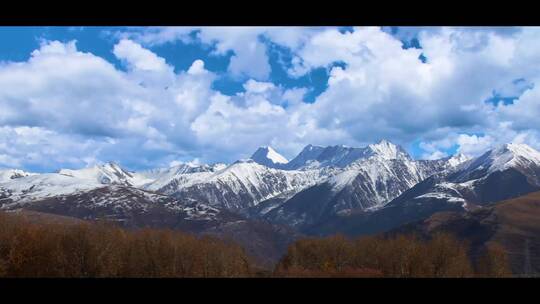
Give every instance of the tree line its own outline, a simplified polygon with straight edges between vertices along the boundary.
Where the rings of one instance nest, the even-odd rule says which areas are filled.
[[[429,240],[424,240],[411,235],[399,235],[391,237],[376,236],[356,238],[347,238],[339,235],[322,238],[307,238],[296,241],[292,244],[273,270],[262,272],[240,246],[232,242],[208,236],[197,236],[173,230],[163,229],[147,229],[127,230],[105,223],[47,223],[31,221],[19,215],[0,213],[0,277],[211,277],[256,277],[260,276],[283,277],[503,277],[511,275],[507,256],[503,248],[497,245],[489,245],[481,257],[472,261],[468,256],[468,245],[447,234],[436,234]]]
[[[118,228],[106,223],[83,223],[77,224],[37,223],[31,222],[20,216],[0,213],[0,277],[175,277],[243,277],[250,276],[252,272],[250,259],[239,245],[209,236],[199,237],[177,231],[162,229],[149,229],[129,230]]]
[[[468,245],[449,234],[438,233],[428,240],[421,239],[413,235],[396,235],[391,237],[373,236],[350,239],[339,235],[322,238],[311,238],[300,240],[289,246],[288,251],[276,266],[275,275],[282,277],[394,277],[402,278],[419,277],[442,278],[487,277],[506,277],[511,276],[510,265],[505,250],[497,244],[489,244],[478,259],[470,259]]]

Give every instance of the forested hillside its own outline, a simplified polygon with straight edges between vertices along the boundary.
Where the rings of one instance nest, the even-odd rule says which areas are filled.
[[[50,215],[23,212],[19,214],[0,213],[0,277],[207,277],[403,277],[502,277],[511,275],[506,254],[499,246],[492,245],[476,263],[471,263],[466,244],[447,234],[437,234],[429,240],[422,240],[412,235],[379,236],[350,239],[340,235],[323,238],[308,238],[299,240],[290,245],[287,252],[273,269],[258,269],[241,247],[233,242],[206,236],[199,237],[178,231],[159,229],[139,229],[129,230],[101,222],[88,222]]]

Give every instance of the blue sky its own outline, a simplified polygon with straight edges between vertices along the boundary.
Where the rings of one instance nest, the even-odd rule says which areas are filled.
[[[540,74],[534,67],[540,63],[540,36],[537,28],[333,27],[201,27],[197,28],[129,27],[0,27],[0,150],[0,168],[15,167],[33,171],[49,171],[61,168],[78,168],[106,161],[116,161],[132,170],[136,170],[182,162],[228,162],[247,157],[260,145],[270,145],[291,159],[307,144],[362,146],[384,138],[403,146],[416,158],[437,158],[459,153],[476,155],[497,144],[513,141],[539,148],[538,123],[533,120],[540,112],[535,83]]]
[[[119,69],[126,69],[112,52],[114,45],[118,42],[113,33],[124,30],[122,27],[0,27],[0,40],[9,42],[0,45],[0,61],[24,61],[28,59],[32,51],[39,48],[40,44],[43,40],[66,42],[77,40],[77,50],[84,52],[88,52],[101,57],[113,64]],[[205,62],[205,68],[213,72],[220,74],[220,78],[214,82],[213,87],[223,93],[229,95],[233,95],[244,90],[242,85],[246,78],[232,78],[226,72],[233,52],[219,56],[211,56],[212,46],[196,44],[179,41],[171,41],[149,48],[155,53],[166,60],[178,72],[187,70],[195,60],[200,59]],[[274,44],[270,41],[265,41],[269,46],[267,51],[272,69],[268,80],[287,88],[302,87],[311,88],[306,97],[306,101],[311,102],[325,89],[328,78],[328,71],[324,68],[317,68],[306,75],[298,78],[292,78],[288,76],[284,68],[278,61],[282,58],[286,61],[290,61],[290,53],[287,48]]]

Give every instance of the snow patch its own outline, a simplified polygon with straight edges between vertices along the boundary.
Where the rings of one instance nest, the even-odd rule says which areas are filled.
[[[471,159],[472,158],[465,155],[460,153],[461,154],[457,154],[448,159],[448,164],[452,167],[456,167],[461,164]]]
[[[277,152],[272,148],[268,146],[260,147],[251,157],[251,159],[260,164],[270,167],[276,167],[280,165],[287,164],[288,160]]]

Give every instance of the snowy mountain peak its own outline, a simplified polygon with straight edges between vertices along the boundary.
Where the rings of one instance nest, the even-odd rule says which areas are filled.
[[[77,178],[94,182],[96,181],[102,184],[131,184],[131,180],[133,179],[133,175],[129,172],[120,167],[119,165],[113,162],[108,162],[108,163],[96,165],[95,166],[77,170],[67,169],[63,169],[59,170],[58,174]]]
[[[106,171],[111,172],[122,174],[126,174],[129,175],[129,172],[123,169],[120,165],[115,162],[109,161],[111,162],[104,163],[106,164],[95,166],[101,169]]]
[[[406,158],[410,158],[408,154],[401,147],[394,144],[384,139],[375,144],[368,145],[368,149],[370,149],[374,154],[379,156],[385,159],[395,159],[404,157]]]
[[[484,176],[493,172],[500,171],[504,171],[511,168],[517,169],[521,171],[533,167],[540,168],[540,152],[525,144],[519,144],[511,143],[498,146],[478,157],[464,163],[459,166],[460,170],[462,170],[465,177],[475,172],[483,172],[482,174],[473,176]]]
[[[301,152],[284,166],[287,169],[297,169],[309,166],[315,163],[318,164],[317,159],[325,148],[320,146],[316,146],[309,144],[303,148]]]
[[[494,149],[495,153],[501,153],[510,152],[514,155],[516,156],[520,156],[532,159],[536,159],[540,158],[540,152],[529,146],[525,144],[509,143],[508,144],[504,144]]]
[[[471,157],[465,155],[460,153],[457,154],[452,156],[448,158],[447,162],[451,167],[455,167],[471,159]]]
[[[359,160],[368,158],[373,156],[384,159],[406,159],[411,160],[407,152],[400,147],[393,144],[385,140],[383,140],[378,143],[361,148],[356,148],[343,145],[339,145],[323,147],[320,146],[308,145],[292,160],[283,168],[290,169],[305,169],[325,167],[345,167]]]
[[[264,146],[257,149],[255,153],[251,157],[251,159],[260,164],[269,167],[278,167],[281,165],[288,163],[288,160],[277,152],[272,148],[268,146]]]
[[[491,166],[489,171],[494,171],[503,170],[515,166],[526,166],[531,163],[540,166],[540,152],[525,144],[510,143],[501,145],[486,153]]]

